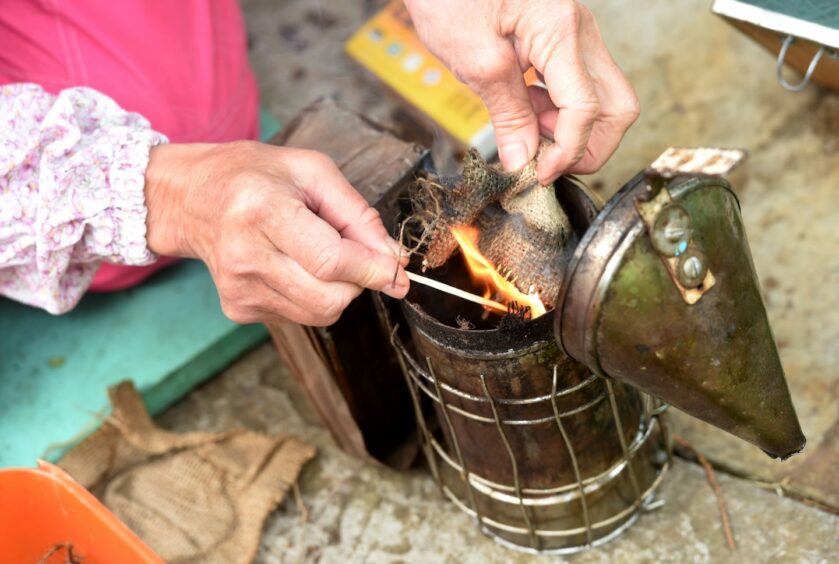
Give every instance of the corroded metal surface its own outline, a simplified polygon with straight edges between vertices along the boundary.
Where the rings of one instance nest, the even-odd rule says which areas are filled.
[[[662,445],[667,444],[666,432],[653,403],[630,388],[604,380],[560,351],[553,337],[551,313],[523,325],[517,333],[495,330],[464,330],[443,325],[409,301],[403,306],[411,331],[412,355],[394,331],[394,345],[403,359],[406,379],[412,390],[424,451],[445,496],[476,520],[484,533],[509,546],[536,552],[567,553],[609,542],[631,525],[647,509],[669,463]],[[430,399],[436,423],[428,421],[421,403]]]
[[[507,343],[500,342],[496,353],[485,349],[453,347],[439,335],[431,336],[440,325],[410,303],[406,309],[417,357],[433,367],[437,379],[445,387],[442,394],[451,411],[476,416],[454,418],[453,426],[459,438],[460,447],[476,471],[496,482],[513,483],[512,466],[498,461],[498,455],[505,450],[494,424],[491,404],[487,401],[480,375],[487,375],[486,384],[501,419],[506,422],[506,433],[516,452],[526,453],[519,465],[523,486],[529,488],[545,488],[555,484],[557,476],[571,476],[571,464],[555,425],[551,396],[551,374],[555,365],[559,376],[559,387],[563,393],[555,399],[559,412],[567,415],[566,426],[586,453],[583,465],[588,472],[602,472],[620,455],[620,445],[613,436],[614,429],[604,381],[593,376],[590,370],[562,353],[550,334],[551,313],[532,322],[541,324],[543,330],[541,339],[529,342],[512,339]],[[630,436],[635,434],[640,416],[640,398],[621,390],[621,411],[628,424],[625,430]],[[496,331],[474,331],[462,331],[476,341],[490,339],[484,333],[500,333]],[[441,406],[435,402],[435,410],[443,421]],[[444,427],[447,442],[451,443],[450,432]],[[602,441],[603,434],[616,440]],[[491,424],[473,426],[473,421]],[[429,380],[422,386],[434,386]]]
[[[669,463],[669,442],[655,402],[628,387],[601,378],[560,350],[553,333],[553,311],[534,320],[498,323],[500,318],[483,322],[480,308],[415,285],[400,308],[381,305],[385,319],[402,317],[408,331],[391,323],[392,344],[400,357],[405,378],[412,395],[423,450],[444,495],[473,518],[484,533],[508,546],[540,553],[569,553],[606,543],[627,529],[649,505]],[[564,179],[556,188],[575,231],[570,240],[575,243],[597,214],[597,203],[581,185]],[[455,285],[467,276],[458,257],[428,274]]]
[[[679,175],[708,176],[724,176],[728,174],[746,158],[746,152],[741,149],[726,149],[711,147],[688,148],[670,147],[661,154],[650,166],[647,171],[648,173],[667,178],[671,178]]]
[[[771,456],[785,458],[803,449],[804,439],[791,399],[764,307],[739,212],[738,201],[724,179],[692,178],[671,184],[669,194],[691,215],[693,238],[703,250],[717,281],[714,287],[692,306],[684,303],[650,238],[636,209],[636,201],[656,197],[645,178],[639,175],[612,198],[578,247],[570,267],[556,328],[565,351],[597,372],[627,382],[691,414],[759,446]]]

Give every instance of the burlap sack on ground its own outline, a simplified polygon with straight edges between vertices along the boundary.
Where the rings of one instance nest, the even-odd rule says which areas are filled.
[[[536,176],[536,159],[519,171],[507,172],[488,164],[473,149],[467,155],[461,177],[452,181],[437,179],[420,179],[414,198],[414,221],[418,222],[423,232],[421,238],[425,243],[423,267],[432,269],[442,266],[458,246],[450,230],[456,227],[475,226],[480,230],[479,250],[524,293],[537,292],[548,306],[553,306],[562,281],[564,246],[570,234],[570,223],[556,198],[553,185],[540,185]]]
[[[271,436],[244,430],[216,433],[174,433],[157,428],[146,411],[142,399],[129,381],[109,389],[113,412],[101,428],[65,455],[59,465],[94,494],[166,561],[172,563],[242,563],[252,561],[256,554],[264,521],[282,500],[297,478],[302,467],[316,453],[313,446],[279,435]]]

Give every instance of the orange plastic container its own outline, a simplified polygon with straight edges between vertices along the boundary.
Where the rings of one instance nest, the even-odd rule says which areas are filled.
[[[86,564],[109,563],[133,564],[138,563],[163,563],[161,559],[88,491],[57,466],[39,460],[38,469],[0,469],[0,563],[38,562],[57,544],[72,544],[74,554]],[[67,552],[61,549],[45,562],[67,562]]]

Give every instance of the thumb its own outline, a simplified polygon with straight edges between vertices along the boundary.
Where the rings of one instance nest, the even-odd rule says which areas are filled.
[[[504,41],[504,49],[496,52],[495,58],[487,66],[487,71],[470,85],[482,99],[490,114],[495,132],[500,160],[505,170],[518,170],[525,166],[536,154],[539,142],[539,124],[512,43]]]

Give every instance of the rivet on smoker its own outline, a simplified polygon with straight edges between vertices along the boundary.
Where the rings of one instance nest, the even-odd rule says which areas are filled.
[[[681,256],[677,268],[677,276],[681,284],[688,288],[694,288],[700,285],[704,280],[708,270],[707,260],[703,252],[695,248],[691,248]]]
[[[654,248],[660,253],[666,256],[673,257],[679,256],[687,250],[692,233],[691,219],[687,211],[681,206],[677,204],[671,204],[664,208],[659,214],[654,223],[652,242]]]

